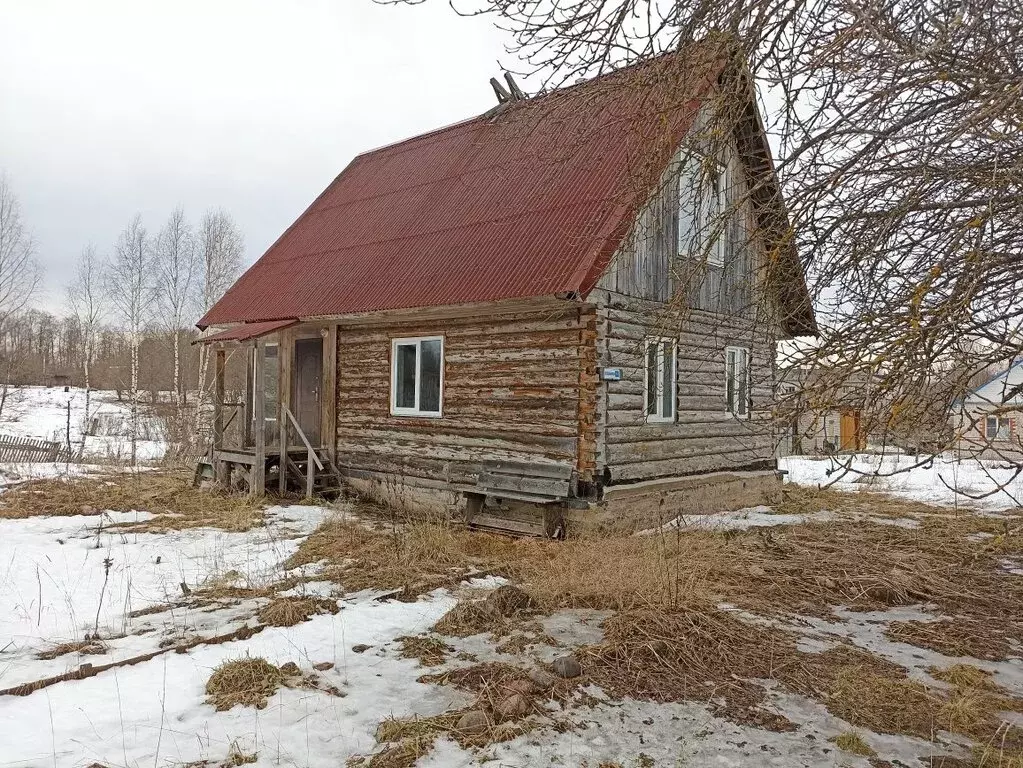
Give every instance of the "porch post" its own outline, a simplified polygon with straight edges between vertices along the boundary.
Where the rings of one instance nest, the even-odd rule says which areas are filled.
[[[290,423],[285,411],[290,407],[291,377],[291,362],[293,350],[293,342],[291,333],[286,329],[280,332],[278,352],[278,364],[279,368],[277,416],[280,459],[279,482],[279,491],[282,495],[286,492],[287,484],[287,478],[288,450]]]
[[[218,348],[215,352],[214,391],[213,448],[214,470],[215,476],[218,482],[223,485],[227,485],[227,465],[219,456],[219,451],[223,449],[224,431],[224,407],[226,354],[224,349]]]
[[[321,446],[326,447],[332,464],[336,462],[337,433],[336,404],[337,360],[338,324],[333,324],[328,327],[324,341],[325,347],[323,357],[323,372],[322,397],[326,399],[321,404],[323,416],[321,431]]]
[[[252,495],[261,496],[265,494],[265,474],[266,470],[265,455],[265,411],[264,407],[265,391],[264,371],[265,363],[265,345],[262,341],[256,343],[255,352],[255,361],[253,373],[254,388],[253,407],[253,429],[255,441],[255,450],[254,463],[252,467],[250,489]]]
[[[245,346],[245,394],[242,400],[244,404],[242,416],[243,420],[241,427],[243,449],[254,444],[252,429],[255,418],[254,392],[256,388],[254,382],[256,381],[254,371],[255,363],[255,357],[257,341],[250,346]]]

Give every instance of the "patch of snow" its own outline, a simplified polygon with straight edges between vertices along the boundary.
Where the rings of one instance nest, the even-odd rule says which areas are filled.
[[[758,506],[752,508],[704,514],[681,515],[659,527],[639,531],[634,535],[641,536],[656,535],[679,529],[686,530],[708,530],[713,531],[746,530],[750,528],[800,524],[808,522],[829,522],[839,518],[827,510],[808,514],[783,514],[773,512],[771,508],[766,506]]]
[[[25,386],[10,389],[0,417],[0,434],[65,443],[69,435],[74,451],[81,447],[83,457],[121,460],[130,457],[130,403],[119,401],[113,391],[92,390],[90,394],[89,413],[85,412],[85,389],[72,386],[68,392],[59,387]],[[139,461],[160,461],[168,449],[165,424],[159,418],[144,412],[140,416],[136,451]],[[67,419],[70,405],[70,423]]]
[[[182,596],[181,582],[193,589],[211,578],[231,573],[248,586],[260,587],[283,578],[283,563],[301,541],[295,534],[309,533],[316,524],[316,509],[321,520],[328,510],[301,506],[303,519],[296,521],[295,507],[274,507],[266,512],[266,525],[241,534],[201,528],[156,534],[110,531],[114,523],[143,521],[153,516],[147,512],[109,512],[96,516],[54,516],[0,521],[0,635],[7,646],[0,658],[0,688],[62,673],[83,660],[73,654],[48,661],[36,659],[37,654],[59,643],[81,640],[98,626],[102,637],[128,636],[110,641],[112,652],[96,663],[134,656],[154,650],[160,638],[158,633],[137,635],[135,630],[156,629],[150,616],[134,618],[128,614],[169,603]],[[173,631],[194,626],[196,611],[178,611],[163,617],[158,628]],[[284,516],[293,521],[286,524],[277,521]]]
[[[788,456],[779,459],[779,469],[787,471],[786,482],[809,486],[826,486],[848,491],[874,490],[928,503],[996,511],[1018,506],[1023,499],[1023,475],[1015,476],[1015,469],[1003,462],[966,459],[959,460],[950,454],[936,457],[921,464],[921,458],[905,455],[854,454],[819,458],[803,456]],[[984,499],[969,499],[964,493],[974,496],[992,493]]]

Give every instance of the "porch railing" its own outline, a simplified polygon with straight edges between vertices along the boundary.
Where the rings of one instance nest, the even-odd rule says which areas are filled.
[[[307,450],[306,487],[306,497],[312,497],[314,489],[315,468],[322,472],[324,467],[312,445],[304,433],[297,420],[288,407],[284,406],[284,411]],[[286,454],[282,454],[280,471],[285,472],[284,464],[286,460]]]

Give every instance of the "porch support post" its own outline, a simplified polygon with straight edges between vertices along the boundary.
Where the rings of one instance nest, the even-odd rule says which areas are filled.
[[[245,376],[246,388],[245,395],[242,399],[244,403],[242,431],[242,446],[247,448],[253,444],[252,428],[255,421],[254,406],[255,376],[254,372],[256,343],[245,347]]]
[[[266,453],[265,446],[265,412],[264,407],[265,385],[264,378],[265,356],[265,345],[261,342],[257,342],[255,350],[255,362],[253,374],[254,384],[253,410],[254,416],[255,459],[251,472],[250,494],[260,496],[265,494]]]
[[[323,379],[322,392],[325,399],[322,409],[323,419],[321,427],[321,446],[326,447],[332,463],[336,463],[337,431],[336,406],[337,355],[338,327],[335,323],[327,327],[327,333],[324,339],[323,370]]]
[[[290,407],[291,379],[291,370],[293,350],[293,338],[290,332],[286,329],[280,332],[278,351],[278,362],[279,368],[277,417],[278,421],[280,461],[279,482],[279,491],[282,495],[286,492],[289,458],[288,454],[289,436],[291,425],[286,413]]]
[[[219,458],[219,451],[223,449],[224,433],[224,409],[226,354],[224,349],[220,348],[215,351],[214,388],[213,449],[214,471],[217,481],[221,484],[227,486],[227,464]]]

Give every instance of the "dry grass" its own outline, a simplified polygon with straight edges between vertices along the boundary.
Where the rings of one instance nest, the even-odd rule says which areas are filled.
[[[402,644],[398,655],[404,658],[416,658],[422,666],[436,666],[446,662],[449,653],[453,653],[455,649],[438,638],[421,635],[416,636],[403,636],[396,639]]]
[[[951,657],[972,657],[994,661],[1005,660],[1012,652],[1012,646],[1005,628],[990,620],[962,617],[954,619],[944,619],[933,622],[907,621],[891,623],[886,630],[886,635],[893,640],[924,648],[928,648]]]
[[[872,757],[877,753],[864,741],[860,735],[853,731],[849,731],[838,735],[832,740],[838,748],[850,753],[866,757]]]
[[[282,670],[260,657],[245,657],[223,662],[216,668],[206,684],[207,703],[213,705],[217,711],[230,710],[234,705],[252,706],[259,710],[265,708],[268,700],[284,682]]]
[[[796,634],[770,627],[752,627],[736,615],[715,608],[723,600],[763,617],[831,616],[835,604],[866,611],[919,602],[932,605],[938,613],[956,617],[947,625],[893,624],[892,635],[918,645],[1002,658],[1011,639],[1023,639],[1023,580],[1006,578],[998,560],[1019,549],[1021,537],[1006,534],[1004,521],[899,501],[882,495],[792,490],[777,511],[806,514],[826,509],[860,517],[917,518],[919,528],[874,524],[861,519],[734,532],[683,531],[651,536],[594,536],[559,542],[508,539],[426,521],[379,530],[338,517],[327,522],[298,551],[288,566],[324,559],[345,588],[401,589],[406,597],[458,581],[475,571],[505,575],[522,585],[543,611],[566,607],[591,607],[617,611],[605,624],[605,643],[583,651],[584,677],[614,695],[667,700],[690,699],[709,702],[719,714],[740,722],[784,731],[794,726],[765,706],[765,692],[753,679],[777,679],[785,688],[817,699],[856,728],[929,737],[946,728],[985,742],[1004,730],[994,708],[1015,708],[1019,703],[977,684],[953,683],[951,692],[908,679],[904,669],[856,648],[840,647],[816,655],[797,651]],[[466,600],[439,622],[436,631],[456,635],[507,632],[508,618],[484,600]],[[521,676],[522,671],[479,664],[466,670],[423,678],[483,692],[471,679],[482,668],[497,697],[504,674]],[[969,534],[991,532],[996,538],[977,542]]]
[[[261,608],[257,616],[264,625],[279,627],[293,626],[308,619],[314,615],[321,614],[335,614],[339,612],[337,601],[323,598],[307,597],[276,597],[269,603]]]
[[[155,471],[135,474],[112,474],[97,478],[82,478],[66,480],[50,479],[33,481],[7,491],[0,502],[0,518],[16,519],[44,515],[98,515],[107,510],[125,512],[146,510],[156,516],[144,522],[119,525],[118,529],[146,530],[156,532],[196,527],[215,527],[230,531],[245,531],[262,522],[262,510],[243,495],[193,489],[191,474],[183,471]]]
[[[476,693],[476,700],[472,706],[430,717],[388,718],[379,725],[376,735],[377,741],[389,745],[383,750],[373,755],[366,764],[372,768],[409,768],[430,751],[438,736],[445,735],[468,749],[511,739],[531,730],[536,724],[534,719],[526,717],[503,718],[495,709],[508,696],[527,690],[538,693],[523,671],[510,665],[492,664],[481,664],[475,666],[438,675],[423,676],[422,680],[450,684]],[[466,733],[459,730],[457,726],[462,716],[473,710],[484,713],[487,725],[481,732]]]
[[[484,534],[472,533],[459,526],[433,522],[418,522],[386,528],[373,529],[338,514],[324,522],[299,548],[286,564],[289,569],[312,562],[327,561],[329,573],[350,592],[368,588],[400,589],[404,598],[410,599],[441,586],[452,586],[483,568],[489,573],[503,573],[508,565],[520,559],[533,543]]]
[[[89,640],[72,641],[58,644],[48,649],[37,654],[37,658],[43,660],[52,660],[71,653],[76,653],[84,655],[99,655],[107,653],[107,647],[102,641],[89,639]]]

